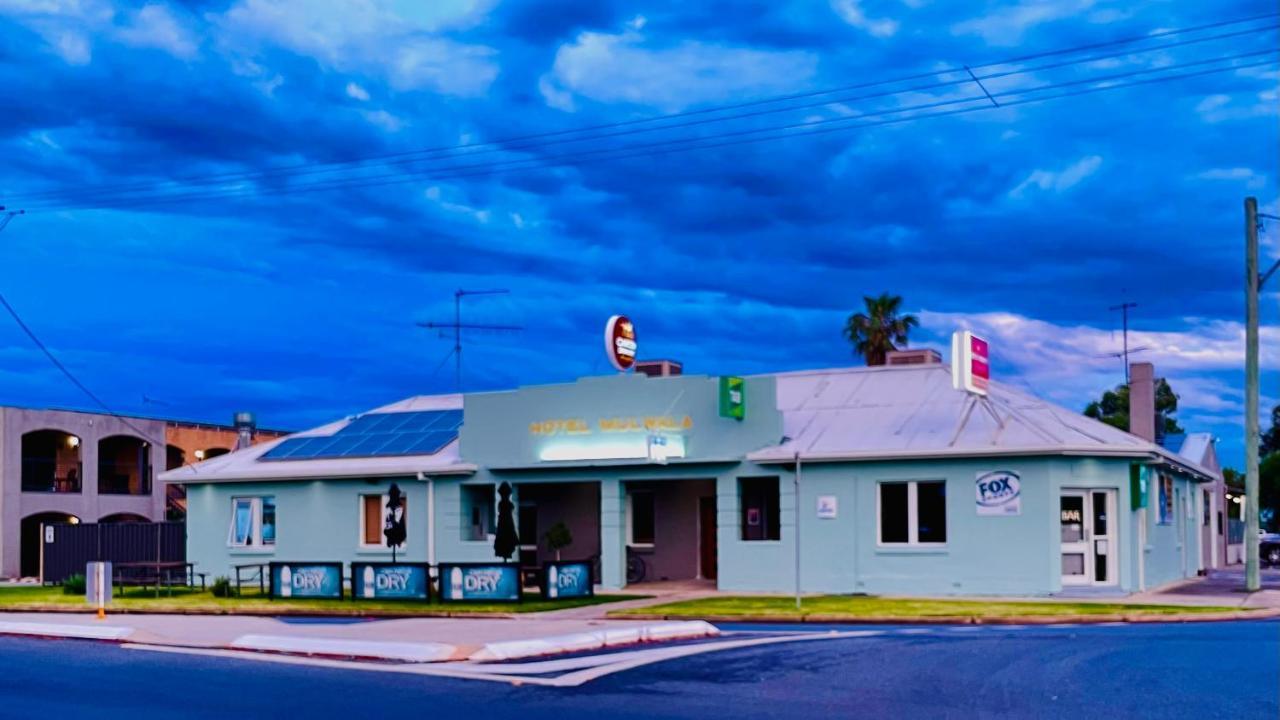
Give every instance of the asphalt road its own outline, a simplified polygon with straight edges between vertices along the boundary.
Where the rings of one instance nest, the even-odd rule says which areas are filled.
[[[920,629],[867,627],[883,635],[736,649],[677,659],[612,674],[571,689],[322,668],[211,657],[154,653],[83,641],[0,638],[0,718],[65,717],[150,719],[197,718],[464,718],[468,720],[608,718],[801,718],[912,717],[1159,718],[1274,718],[1280,715],[1280,622],[1219,623],[1007,629],[990,627]]]

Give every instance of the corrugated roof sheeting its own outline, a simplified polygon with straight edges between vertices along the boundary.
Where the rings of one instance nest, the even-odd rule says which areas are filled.
[[[752,454],[752,459],[764,461],[803,457],[823,459],[1033,453],[1118,455],[1171,454],[1133,435],[998,382],[993,382],[986,399],[953,389],[948,365],[928,365],[868,368],[853,368],[777,375],[778,408],[783,412],[784,443]],[[1183,458],[1195,464],[1199,458]]]

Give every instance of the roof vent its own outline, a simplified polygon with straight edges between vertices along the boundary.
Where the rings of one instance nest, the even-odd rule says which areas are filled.
[[[650,377],[666,377],[682,375],[682,363],[672,360],[644,360],[636,362],[634,367],[636,372]]]
[[[942,356],[937,350],[922,348],[921,349],[899,350],[889,351],[886,355],[886,364],[892,366],[934,364],[942,364]]]

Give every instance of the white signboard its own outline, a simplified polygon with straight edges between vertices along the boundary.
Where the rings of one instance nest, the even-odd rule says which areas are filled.
[[[821,519],[833,519],[837,518],[838,512],[838,497],[831,495],[826,495],[817,497],[817,517]]]
[[[977,514],[981,516],[1014,516],[1021,515],[1020,479],[1019,474],[1009,471],[978,472],[975,484]]]
[[[984,339],[974,335],[969,331],[958,331],[953,334],[952,343],[952,376],[955,389],[978,395],[987,395],[990,377],[989,354],[989,345]]]

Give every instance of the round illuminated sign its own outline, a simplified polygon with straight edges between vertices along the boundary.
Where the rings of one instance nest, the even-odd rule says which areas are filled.
[[[625,371],[631,368],[635,363],[637,346],[635,329],[632,323],[627,317],[619,315],[611,316],[607,323],[604,337],[607,356],[614,367],[621,371]]]

